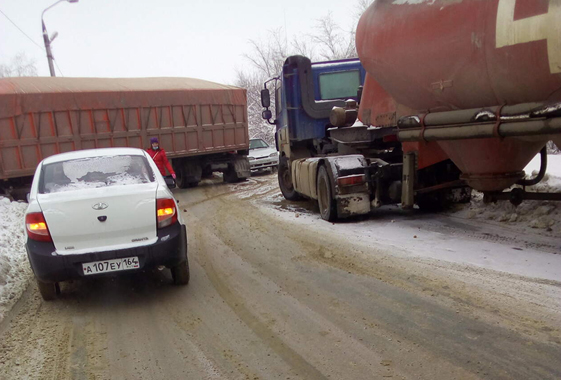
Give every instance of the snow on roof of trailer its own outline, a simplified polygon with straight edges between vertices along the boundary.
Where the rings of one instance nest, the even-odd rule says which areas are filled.
[[[0,78],[0,94],[58,93],[79,92],[113,92],[146,91],[201,90],[224,89],[238,89],[238,87],[226,85],[194,78],[174,77],[144,78],[81,78],[25,77],[12,77],[10,78]]]

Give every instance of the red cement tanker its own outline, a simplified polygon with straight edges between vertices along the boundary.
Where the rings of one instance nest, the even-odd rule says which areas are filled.
[[[379,127],[397,126],[397,137],[403,144],[404,153],[415,152],[418,169],[422,169],[449,157],[462,172],[461,178],[471,187],[484,192],[498,192],[516,183],[525,185],[523,168],[551,139],[561,147],[561,6],[561,0],[376,0],[360,19],[356,36],[357,49],[362,64],[367,72],[358,116],[365,125]],[[545,170],[545,153],[543,159],[542,169]]]

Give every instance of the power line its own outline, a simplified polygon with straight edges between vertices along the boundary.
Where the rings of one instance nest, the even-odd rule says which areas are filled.
[[[9,21],[22,33],[33,43],[42,50],[44,51],[44,48],[37,43],[28,35],[13,21],[1,10],[0,9],[0,13],[2,13],[8,20]]]
[[[56,67],[60,73],[63,78],[64,76],[64,75],[58,65],[55,59],[53,59],[54,64],[55,62]]]

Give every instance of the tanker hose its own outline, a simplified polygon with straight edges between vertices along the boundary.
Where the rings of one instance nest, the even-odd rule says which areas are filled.
[[[547,165],[547,146],[544,146],[540,152],[541,163],[539,172],[537,176],[535,178],[531,179],[523,179],[518,181],[517,183],[518,185],[527,186],[531,186],[535,185],[541,181],[544,177],[546,173]]]

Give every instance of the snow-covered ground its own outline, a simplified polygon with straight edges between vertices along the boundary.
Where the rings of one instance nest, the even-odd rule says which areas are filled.
[[[433,262],[436,266],[440,260],[452,263],[468,271],[470,266],[486,268],[515,275],[553,281],[561,281],[561,238],[561,202],[527,201],[517,207],[504,200],[495,204],[484,204],[481,194],[476,193],[472,202],[446,214],[428,214],[404,211],[397,206],[385,206],[372,212],[368,218],[360,218],[333,224],[321,220],[315,201],[289,202],[284,199],[278,188],[276,175],[254,176],[247,182],[231,186],[236,196],[251,201],[272,217],[286,219],[306,229],[313,229],[321,236],[336,233],[346,237],[353,243],[384,250],[409,259]],[[549,156],[548,178],[530,191],[552,191],[561,192],[561,156]],[[525,169],[528,174],[538,170],[540,164],[538,156]]]
[[[509,272],[530,275],[543,278],[559,280],[559,264],[551,265],[551,254],[536,252],[529,262],[522,257],[529,252],[519,252],[517,247],[501,247],[492,242],[473,241],[462,241],[462,247],[458,247],[456,236],[436,231],[422,233],[411,233],[417,227],[405,226],[398,220],[377,219],[375,212],[370,220],[339,224],[334,226],[321,220],[317,212],[302,207],[300,203],[285,202],[278,188],[276,175],[259,175],[246,182],[230,186],[237,196],[250,201],[264,202],[274,206],[269,209],[278,216],[290,218],[304,226],[312,224],[317,225],[322,229],[345,229],[353,240],[371,244],[373,239],[379,243],[390,245],[404,254],[420,257],[429,257],[501,269],[507,268]],[[27,204],[11,202],[6,198],[0,197],[0,322],[21,295],[27,286],[32,275],[26,255],[24,244],[23,218]],[[522,233],[526,231],[537,232],[546,236],[561,236],[561,202],[535,201],[526,201],[516,207],[505,201],[494,204],[484,204],[482,195],[476,193],[471,203],[448,214],[449,216],[469,220],[483,220],[491,225],[506,225]],[[561,192],[561,155],[549,155],[548,160],[548,173],[545,180],[529,191],[552,191]],[[537,172],[540,165],[539,155],[535,157],[525,169],[527,173]],[[397,219],[404,217],[395,206],[388,214],[395,213]],[[520,261],[526,266],[523,271],[520,267]],[[440,242],[437,248],[434,242]]]
[[[25,242],[23,226],[25,211],[27,207],[26,203],[12,202],[7,198],[0,197],[0,322],[3,319],[5,314],[19,298],[25,289],[32,275],[24,246]]]

